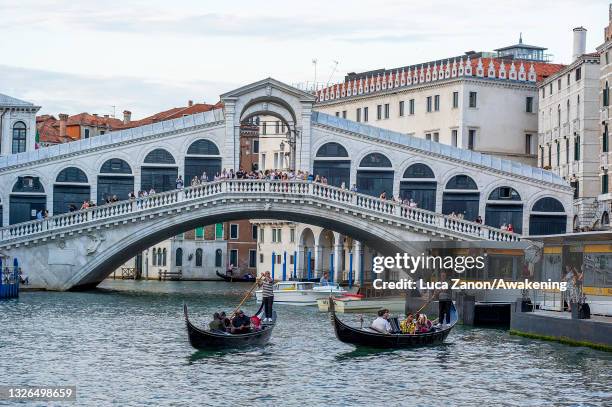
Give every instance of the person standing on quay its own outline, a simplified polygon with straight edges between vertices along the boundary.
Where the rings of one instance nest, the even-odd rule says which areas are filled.
[[[262,276],[262,300],[264,307],[265,316],[263,322],[272,321],[272,310],[274,298],[273,291],[273,281],[269,271],[265,271]]]

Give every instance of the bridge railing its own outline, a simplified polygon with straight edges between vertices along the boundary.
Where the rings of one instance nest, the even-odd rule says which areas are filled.
[[[252,194],[268,194],[280,196],[310,196],[345,205],[349,208],[358,209],[408,220],[414,223],[446,230],[481,239],[497,241],[520,241],[520,235],[465,220],[418,208],[413,208],[397,202],[386,200],[324,184],[304,181],[260,180],[247,180],[228,179],[203,184],[178,190],[174,190],[58,215],[41,220],[37,220],[11,225],[0,229],[0,242],[41,233],[46,231],[66,229],[74,226],[92,224],[99,220],[117,218],[127,214],[142,212],[152,209],[169,206],[182,202],[194,201],[221,194],[226,194],[242,196]]]

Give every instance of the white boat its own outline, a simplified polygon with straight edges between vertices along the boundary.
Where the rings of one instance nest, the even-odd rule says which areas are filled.
[[[374,298],[364,299],[357,301],[350,301],[334,299],[335,311],[338,313],[374,313],[381,309],[386,308],[393,312],[399,312],[403,313],[405,309],[405,297],[387,297],[385,298]],[[321,301],[321,305],[319,309],[323,311],[327,311],[329,306],[328,302]]]
[[[288,281],[284,282],[278,282],[273,286],[274,298],[274,303],[297,305],[317,305],[317,300],[321,298],[326,298],[331,295],[338,296],[346,294],[348,292],[336,284],[321,285],[310,282],[297,282]],[[257,302],[262,302],[262,290],[255,291]]]

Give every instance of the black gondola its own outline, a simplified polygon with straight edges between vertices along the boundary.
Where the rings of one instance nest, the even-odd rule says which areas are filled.
[[[245,276],[235,277],[221,274],[219,271],[216,271],[217,276],[221,278],[227,282],[255,282],[256,278],[255,276]]]
[[[276,322],[276,312],[273,310],[273,318],[272,322],[262,323],[261,330],[243,334],[232,334],[201,329],[192,324],[189,319],[187,305],[184,303],[184,313],[187,329],[189,341],[194,348],[202,350],[209,350],[232,349],[253,346],[258,346],[265,345],[269,340]]]
[[[458,320],[457,311],[453,304],[450,311],[451,319],[450,324],[441,329],[426,333],[414,334],[386,334],[380,333],[369,328],[355,328],[347,325],[338,319],[331,301],[330,304],[332,326],[333,324],[336,336],[340,341],[357,346],[361,346],[386,349],[415,347],[425,345],[439,344],[444,341]]]

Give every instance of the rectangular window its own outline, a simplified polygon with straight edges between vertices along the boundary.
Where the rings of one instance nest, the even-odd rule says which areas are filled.
[[[238,251],[237,249],[233,249],[231,250],[230,251],[230,264],[236,266],[238,265]]]
[[[256,266],[256,257],[257,251],[253,249],[250,249],[249,252],[249,268],[255,268]]]
[[[357,108],[356,111],[356,120],[357,122],[361,122],[361,108]]]
[[[559,92],[561,89],[561,82],[562,82],[560,78],[559,78],[557,82],[558,86],[557,85]]]
[[[432,112],[432,97],[430,96],[429,95],[426,99],[426,112]]]
[[[581,69],[582,68],[578,67],[575,72],[575,81],[577,81],[581,80]]]
[[[609,184],[608,175],[607,171],[605,171],[602,176],[601,183],[601,193],[603,194],[607,194],[609,191],[609,187],[608,189]]]
[[[440,109],[440,95],[435,95],[434,98],[434,111],[439,111]]]
[[[264,255],[262,254],[260,254],[260,263],[264,263]]]
[[[410,115],[414,115],[415,113],[415,101],[414,99],[410,99],[409,102],[409,113]]]
[[[265,135],[267,134],[267,125],[265,121],[263,122],[262,123],[262,134]]]
[[[264,243],[265,241],[265,229],[261,228],[263,229],[258,229],[259,241],[260,243]]]
[[[272,231],[272,242],[274,243],[278,243],[282,242],[281,235],[281,229],[279,228],[273,228]]]
[[[280,123],[281,122],[277,121],[275,123],[275,134],[279,134],[280,132]]]
[[[549,85],[549,92],[551,96],[553,93],[553,84],[552,81]]]
[[[469,92],[469,107],[472,108],[476,108],[477,106],[477,92]]]
[[[340,116],[340,112],[338,111],[336,111],[335,114],[336,117],[339,117]]]
[[[569,164],[569,155],[570,147],[569,138],[566,138],[565,141],[565,163],[568,164]]]
[[[439,134],[438,132],[434,132],[433,135],[433,141],[435,142],[439,142]]]
[[[230,224],[230,239],[234,240],[238,239],[239,233],[238,224]]]
[[[580,136],[579,136],[575,134],[574,139],[574,161],[579,161],[580,159],[581,154],[580,153]]]
[[[558,140],[556,142],[556,166],[559,167],[560,165],[560,144]]]
[[[384,105],[384,118],[387,119],[390,117],[390,110],[389,105],[388,103]]]
[[[459,106],[459,92],[453,92],[453,98],[452,107],[454,108],[458,108]]]
[[[580,185],[578,180],[575,181],[570,183],[570,186],[574,188],[574,199],[578,199],[580,196]]]
[[[252,141],[252,151],[254,154],[258,154],[259,152],[259,140],[255,140],[257,139],[253,140]]]
[[[542,98],[545,98],[545,87],[542,87]]]
[[[377,120],[381,120],[382,118],[382,105],[377,105]]]
[[[470,150],[474,150],[475,146],[476,130],[474,129],[469,129],[468,136],[468,149]]]
[[[452,130],[451,131],[451,144],[453,147],[457,147],[458,139],[458,130],[454,129]]]
[[[532,150],[532,135],[530,134],[526,134],[525,137],[525,154],[530,155]]]
[[[102,129],[100,132],[100,135],[104,135],[105,133],[104,129],[103,131]]]
[[[609,152],[609,146],[608,127],[608,123],[604,124],[604,131],[602,137],[602,152]]]
[[[342,118],[346,119],[347,115],[347,111],[345,110],[343,111],[342,112]]]
[[[86,128],[85,130],[84,128],[84,138],[86,139],[90,137],[90,130]]]
[[[292,228],[290,230],[290,243],[294,243],[295,241],[295,230],[296,229]]]
[[[530,97],[526,97],[526,112],[529,113],[533,113],[533,97],[529,96]]]
[[[402,117],[404,116],[404,101],[400,101],[399,104],[399,116]]]
[[[202,239],[204,236],[204,227],[199,227],[195,229],[195,235],[196,239]]]
[[[252,225],[252,239],[256,241],[258,236],[258,226],[256,225]]]
[[[369,118],[369,114],[368,110],[369,111],[368,107],[364,107],[363,110],[364,120],[362,121],[367,122],[368,122]]]
[[[266,168],[266,154],[262,154],[261,157],[261,168],[264,169]]]
[[[217,223],[215,226],[215,239],[218,240],[223,240],[224,229],[223,224],[224,223]]]
[[[426,133],[425,137],[427,141],[428,140],[431,140],[431,133]]]
[[[543,168],[544,166],[544,147],[542,146],[539,147],[540,155],[540,167]]]
[[[568,87],[570,86],[571,76],[569,72],[567,75],[567,85]]]

